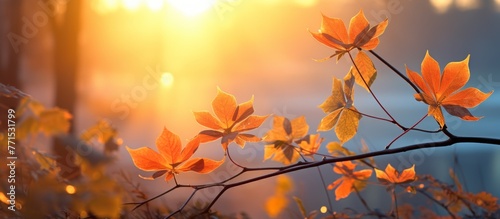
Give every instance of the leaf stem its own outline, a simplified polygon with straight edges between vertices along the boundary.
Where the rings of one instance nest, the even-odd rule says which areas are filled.
[[[395,207],[395,208],[394,212],[395,210],[396,219],[399,219],[398,210],[397,198],[396,189],[394,186],[392,189],[393,197],[393,199]]]
[[[390,142],[385,148],[385,149],[389,149],[390,146],[397,140],[403,136],[411,130],[420,123],[427,117],[427,114],[425,115],[413,125],[408,129],[407,129],[402,133]]]
[[[404,131],[409,130],[418,131],[426,133],[438,133],[442,131],[441,129],[439,130],[428,130],[417,128],[409,128],[404,126],[400,124],[395,121],[392,121],[389,119],[384,118],[371,115],[354,110],[350,108],[345,108],[347,109],[360,114],[360,115],[374,119],[391,123],[396,125]]]
[[[365,199],[360,195],[359,190],[355,187],[357,186],[353,186],[354,189],[357,196],[360,200],[365,208],[366,208],[368,212],[372,212],[372,210],[368,205]]]
[[[454,219],[456,218],[454,214],[452,213],[448,207],[433,197],[425,192],[425,191],[418,189],[416,191],[423,195],[440,206],[447,211],[447,212],[450,216],[450,217]]]
[[[245,167],[239,164],[233,160],[230,154],[229,146],[227,150],[227,155],[231,162],[238,167],[243,168],[241,169],[245,169]]]
[[[327,189],[327,184],[326,186],[325,180],[321,171],[320,167],[318,167],[320,166],[316,167],[318,171],[321,181],[322,182],[324,191],[327,198],[327,199],[329,206],[329,212],[330,210],[333,216],[333,206],[329,193]]]
[[[389,116],[391,120],[395,122],[396,121],[392,116],[381,103],[378,99],[376,95],[373,92],[365,79],[361,73],[352,56],[349,50],[348,54],[350,59],[358,73],[363,81],[363,82],[366,86],[369,92],[377,103],[385,113]]]

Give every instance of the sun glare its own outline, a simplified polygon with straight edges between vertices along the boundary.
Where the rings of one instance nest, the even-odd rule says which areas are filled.
[[[123,0],[122,3],[124,7],[125,8],[132,11],[138,9],[141,3],[141,0]]]
[[[162,74],[160,80],[162,85],[166,87],[170,87],[172,86],[174,82],[174,78],[172,73],[168,72],[166,72]]]
[[[187,16],[195,16],[207,11],[208,10],[216,3],[216,0],[168,0],[168,3],[177,10]]]
[[[151,10],[154,11],[158,11],[162,9],[163,8],[164,0],[147,0],[146,3],[147,7]]]

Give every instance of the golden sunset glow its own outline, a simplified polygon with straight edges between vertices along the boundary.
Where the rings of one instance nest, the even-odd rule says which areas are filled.
[[[122,0],[123,7],[128,10],[134,10],[138,9],[138,8],[141,4],[141,0]]]
[[[150,9],[152,11],[158,11],[162,9],[164,5],[164,0],[146,0],[146,2],[145,2],[149,10]]]
[[[208,10],[216,3],[216,0],[168,0],[168,3],[177,10],[187,16],[195,16],[207,11]]]

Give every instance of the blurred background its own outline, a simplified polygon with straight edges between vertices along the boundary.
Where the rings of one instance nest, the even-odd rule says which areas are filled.
[[[388,17],[389,25],[375,51],[402,72],[405,65],[420,73],[420,64],[427,50],[444,67],[447,62],[463,60],[470,53],[471,78],[468,84],[486,92],[500,88],[500,62],[498,54],[500,34],[500,0],[431,0],[427,1],[393,0],[358,1],[348,0],[150,0],[0,0],[0,82],[18,87],[47,106],[56,106],[66,109],[73,115],[71,133],[78,134],[102,118],[116,127],[123,144],[132,148],[152,146],[164,126],[184,139],[189,139],[205,128],[195,122],[192,111],[211,110],[210,104],[217,92],[217,87],[236,96],[238,102],[248,101],[254,94],[256,115],[274,114],[293,118],[305,114],[312,134],[325,114],[317,107],[330,95],[332,77],[343,78],[350,66],[348,59],[319,62],[313,61],[333,54],[333,50],[315,41],[307,30],[317,31],[321,22],[321,14],[341,18],[346,22],[362,8],[372,26]],[[415,164],[418,174],[432,174],[444,181],[451,181],[447,171],[452,167],[471,192],[486,191],[500,197],[500,151],[497,146],[463,144],[448,148],[417,151],[375,158],[381,168],[389,162],[401,170]],[[372,89],[400,123],[410,126],[426,113],[426,105],[414,101],[412,89],[380,62],[373,59],[379,73]],[[266,217],[263,208],[266,198],[273,194],[274,178],[232,189],[218,201],[214,208],[227,213],[243,211],[256,218]],[[446,116],[450,130],[457,135],[500,137],[500,98],[496,92],[471,113],[485,118],[473,124]],[[362,118],[357,136],[344,146],[359,152],[362,138],[372,151],[381,149],[402,132],[397,127],[369,118]],[[312,210],[328,204],[316,171],[307,170],[289,175],[296,180],[294,195],[303,198],[308,209]],[[272,161],[263,163],[263,144],[249,144],[243,151],[231,145],[233,154],[247,166],[280,165]],[[355,104],[361,112],[384,117],[383,113],[365,91],[356,86]],[[141,173],[133,165],[124,147],[120,147],[113,165],[116,171],[125,170],[135,177]],[[233,165],[225,165],[217,172],[204,177],[191,173],[180,177],[181,182],[212,180],[237,172]],[[411,132],[391,146],[396,147],[445,138],[440,135],[431,135]],[[221,147],[216,144],[202,145],[196,155],[218,159],[224,156]],[[171,185],[160,180],[141,182],[152,195],[168,189]],[[376,201],[384,198],[389,203],[390,197],[381,189],[364,191],[368,201],[389,207]],[[182,203],[183,194],[163,198],[159,201],[174,207]],[[354,196],[334,204],[337,209],[360,205]],[[273,127],[271,118],[254,133],[261,136]],[[331,183],[336,177],[328,165],[321,169],[327,175],[325,183]],[[421,128],[437,129],[435,122],[430,117],[422,123]],[[214,195],[214,191],[202,192],[198,200],[205,201]],[[321,133],[327,142],[336,140],[333,132]],[[42,150],[50,150],[49,143],[42,141],[35,144]],[[294,205],[290,210],[298,212]]]

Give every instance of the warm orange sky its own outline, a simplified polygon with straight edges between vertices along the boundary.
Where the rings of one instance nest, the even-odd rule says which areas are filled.
[[[405,64],[417,70],[427,49],[442,63],[464,59],[470,52],[472,74],[471,83],[481,84],[481,74],[485,78],[492,77],[493,83],[483,84],[481,90],[498,87],[497,77],[492,70],[500,67],[494,51],[498,51],[500,1],[444,0],[417,1],[405,0],[370,1],[334,0],[212,0],[213,5],[191,9],[181,5],[187,0],[91,0],[85,5],[80,44],[82,51],[79,76],[79,106],[75,120],[79,132],[101,118],[110,120],[116,127],[128,147],[152,146],[164,125],[187,140],[203,128],[195,122],[192,111],[210,110],[210,102],[216,94],[217,87],[236,96],[238,102],[247,101],[254,94],[256,114],[260,115],[272,113],[292,117],[306,115],[313,132],[324,114],[317,106],[331,93],[331,76],[344,77],[350,63],[345,59],[336,64],[333,60],[320,63],[312,60],[331,56],[332,50],[313,40],[307,29],[315,31],[320,27],[321,13],[347,21],[362,8],[372,25],[388,15],[389,25],[376,50],[402,71]],[[50,50],[51,41],[47,35],[49,27],[43,27],[38,35],[28,45],[23,77],[28,92],[50,106],[51,83],[48,56],[43,55]],[[400,104],[398,95],[407,95],[412,99],[412,90],[382,66],[373,90],[389,96],[381,100],[396,110],[426,110],[425,106],[414,102]],[[224,197],[257,190],[263,198],[272,188],[254,184],[229,193]],[[214,158],[220,158],[222,152],[218,146],[208,146],[198,151]],[[251,200],[244,206],[230,206],[249,212],[261,207],[262,199]],[[128,169],[134,169],[125,150],[120,150],[120,162]],[[371,99],[362,93],[360,99],[366,102],[356,102],[361,109],[370,110]],[[167,71],[172,76],[171,85],[166,86],[156,80]],[[256,155],[251,159],[255,164],[261,161],[262,148],[253,146]],[[268,121],[257,133],[261,135],[271,127]],[[483,109],[495,106],[495,102],[485,102]],[[408,111],[400,119],[411,121]],[[151,184],[160,187],[165,185],[160,180]],[[481,115],[497,115],[484,109]],[[33,8],[25,13],[31,14],[38,9]],[[232,204],[226,198],[221,203]],[[379,109],[373,109],[375,114],[380,113]],[[244,160],[249,153],[241,155]]]

